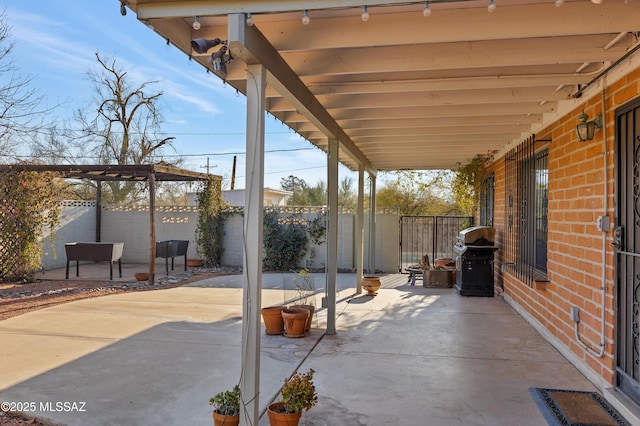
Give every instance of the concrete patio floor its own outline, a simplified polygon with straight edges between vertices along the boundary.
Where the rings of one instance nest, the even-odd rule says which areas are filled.
[[[297,369],[313,368],[320,402],[302,416],[301,425],[543,425],[547,424],[528,391],[531,386],[593,391],[597,389],[500,298],[461,297],[452,289],[430,289],[408,285],[405,274],[383,276],[383,287],[377,296],[354,295],[355,274],[339,274],[337,335],[324,335],[325,309],[318,309],[310,335],[300,340],[262,334],[260,404],[262,412],[277,394],[283,379]],[[67,425],[212,425],[209,397],[236,384],[240,377],[242,275],[211,278],[173,289],[114,295],[68,303],[0,321],[0,401],[34,403],[28,413]],[[284,302],[282,283],[292,274],[264,274],[262,307]],[[56,411],[57,403],[83,403],[83,411]],[[315,306],[320,306],[324,275],[313,274],[319,293]],[[268,425],[266,413],[258,424]]]

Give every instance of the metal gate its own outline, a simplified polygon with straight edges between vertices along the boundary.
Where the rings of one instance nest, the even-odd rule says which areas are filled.
[[[456,241],[459,231],[474,225],[474,217],[466,216],[400,216],[400,234],[399,238],[400,248],[399,271],[404,272],[408,266],[418,263],[427,253],[431,262],[439,258],[454,258],[453,245]]]
[[[616,387],[640,405],[640,224],[640,187],[639,183],[640,169],[640,99],[616,111],[616,198],[616,226],[614,233],[613,244],[615,248],[617,302],[616,345]]]

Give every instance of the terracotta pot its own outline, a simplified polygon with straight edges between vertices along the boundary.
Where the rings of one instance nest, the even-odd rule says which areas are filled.
[[[239,415],[231,416],[220,414],[213,410],[213,418],[214,426],[239,426]]]
[[[135,279],[138,281],[147,281],[149,278],[149,273],[135,273]]]
[[[265,326],[265,333],[268,335],[274,335],[283,334],[284,328],[284,321],[281,313],[287,307],[279,305],[278,306],[274,306],[262,308],[261,312]]]
[[[305,336],[306,323],[310,313],[308,309],[297,307],[291,307],[282,311],[282,316],[284,323],[284,335],[291,338],[299,338]]]
[[[293,305],[292,308],[299,308],[306,309],[309,311],[309,315],[307,319],[305,327],[305,331],[310,331],[313,321],[313,317],[315,310],[315,306],[313,305]]]
[[[380,277],[374,276],[363,276],[361,283],[362,288],[367,291],[367,295],[371,296],[375,296],[381,285]]]
[[[202,266],[203,262],[202,259],[197,259],[193,258],[191,259],[187,259],[187,266],[192,267],[198,267]]]
[[[280,413],[278,409],[284,404],[279,402],[277,403],[269,404],[267,413],[271,426],[298,426],[302,413],[302,411],[297,412],[292,414],[286,413]]]

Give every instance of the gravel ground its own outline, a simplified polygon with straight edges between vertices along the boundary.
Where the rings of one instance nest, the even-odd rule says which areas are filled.
[[[41,281],[26,284],[0,283],[0,321],[29,312],[77,300],[126,292],[147,291],[178,287],[191,282],[203,280],[211,277],[225,275],[236,274],[241,271],[237,268],[222,267],[210,269],[201,268],[173,276],[157,278],[153,286],[149,286],[148,281],[140,282],[114,283],[110,281]],[[0,409],[0,426],[58,426],[53,423],[17,412],[5,412]]]
[[[5,426],[64,426],[55,423],[29,416],[25,414],[17,412],[8,412],[0,411],[0,425]]]

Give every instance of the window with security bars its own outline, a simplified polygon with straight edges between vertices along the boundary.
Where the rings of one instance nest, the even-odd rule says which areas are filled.
[[[506,266],[512,268],[520,279],[530,284],[534,281],[546,281],[547,261],[548,169],[548,153],[547,146],[548,140],[543,141],[535,139],[535,134],[505,155],[505,213],[506,223],[504,249],[504,261]]]
[[[494,214],[494,174],[492,173],[484,179],[480,194],[480,226],[493,226]]]

